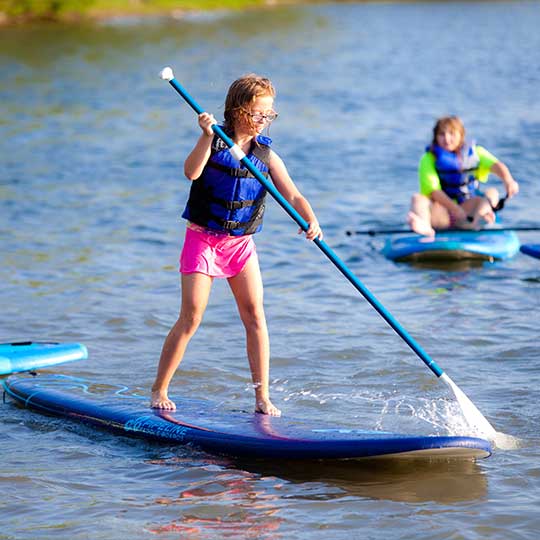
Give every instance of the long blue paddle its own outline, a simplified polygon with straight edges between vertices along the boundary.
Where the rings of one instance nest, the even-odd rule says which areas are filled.
[[[494,441],[497,432],[469,399],[397,321],[359,280],[327,244],[324,240],[317,239],[313,241],[341,272],[398,334],[430,369],[438,377],[450,386],[462,408],[465,417],[470,426],[478,433]],[[212,129],[226,144],[234,158],[241,162],[261,183],[272,196],[289,215],[305,232],[310,227],[303,217],[292,207],[271,182],[267,180],[253,164],[245,154],[219,126],[213,124]],[[197,114],[205,112],[175,78],[171,67],[165,67],[160,74],[161,78],[168,81],[174,89],[178,92]]]
[[[488,227],[480,229],[465,229],[453,228],[443,229],[437,232],[444,234],[448,232],[471,233],[491,233],[489,232],[497,233],[509,231],[519,232],[521,231],[525,232],[530,231],[540,231],[540,227],[536,226],[494,227]],[[395,228],[397,229],[377,229],[355,230],[346,230],[345,233],[347,236],[360,235],[376,236],[377,235],[408,234],[416,234],[412,229]]]

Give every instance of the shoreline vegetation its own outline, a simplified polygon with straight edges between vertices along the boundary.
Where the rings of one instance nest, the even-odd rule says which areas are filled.
[[[361,1],[368,2],[384,2],[388,0],[0,0],[0,26],[22,24],[43,21],[67,23],[108,19],[116,17],[169,17],[179,19],[190,13],[218,11],[241,10],[290,4],[314,4],[326,1],[332,3]],[[421,2],[432,3],[443,2],[448,0],[416,0]],[[415,0],[389,0],[394,2]],[[456,0],[464,3],[469,0]],[[487,2],[496,0],[477,0]]]
[[[308,3],[313,0],[158,0],[0,0],[0,25],[15,25],[39,21],[62,22],[74,22],[105,19],[115,17],[135,17],[158,16],[181,18],[188,13],[208,11],[239,10],[291,3]]]

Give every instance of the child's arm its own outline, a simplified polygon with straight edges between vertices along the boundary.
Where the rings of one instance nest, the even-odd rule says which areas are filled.
[[[193,149],[186,159],[184,165],[184,172],[186,177],[190,180],[195,180],[200,177],[205,166],[211,154],[211,146],[214,135],[211,126],[216,123],[213,115],[203,112],[198,116],[198,122],[200,127],[203,132]]]
[[[497,176],[502,180],[505,186],[508,197],[510,198],[515,195],[519,192],[519,184],[515,181],[508,168],[503,162],[498,161],[492,165],[490,171]]]
[[[301,216],[305,219],[309,226],[306,232],[306,237],[309,241],[316,238],[323,239],[323,234],[314,212],[310,204],[297,188],[289,174],[285,165],[281,158],[273,151],[271,151],[269,165],[269,170],[273,183],[281,194]]]

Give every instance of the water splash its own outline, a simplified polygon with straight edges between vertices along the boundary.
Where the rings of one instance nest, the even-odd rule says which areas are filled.
[[[496,432],[493,442],[496,448],[507,451],[517,449],[521,447],[522,440],[518,438],[511,435],[500,432]]]

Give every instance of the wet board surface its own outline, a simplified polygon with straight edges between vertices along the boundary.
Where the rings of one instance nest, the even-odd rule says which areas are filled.
[[[88,355],[87,349],[83,344],[75,343],[37,342],[28,341],[24,342],[0,343],[0,375],[34,370],[73,361],[86,359]]]
[[[407,458],[476,459],[488,457],[491,453],[491,443],[480,438],[460,436],[423,436],[345,428],[316,422],[312,419],[302,419],[285,416],[279,418],[243,411],[227,410],[222,404],[210,401],[173,398],[178,406],[175,412],[153,410],[148,405],[148,397],[130,395],[125,389],[116,392],[82,379],[58,375],[43,374],[32,377],[25,375],[13,375],[3,382],[7,395],[26,407],[41,412],[109,429],[121,434],[182,445],[189,444],[210,453],[255,459],[328,460],[367,458]]]
[[[468,259],[491,260],[504,260],[512,257],[519,251],[520,243],[516,233],[509,230],[490,230],[486,231],[454,231],[438,232],[433,238],[415,234],[392,236],[386,239],[382,252],[388,259],[399,261],[458,260]]]

